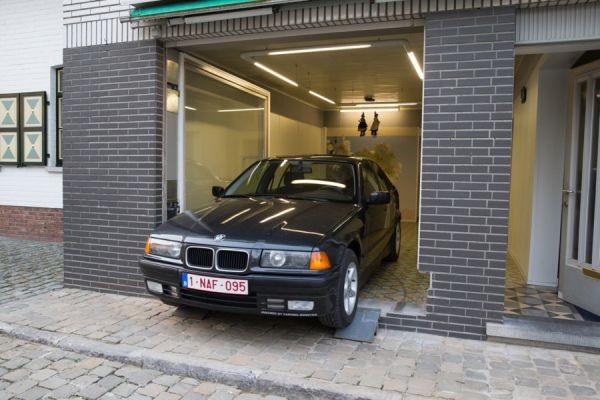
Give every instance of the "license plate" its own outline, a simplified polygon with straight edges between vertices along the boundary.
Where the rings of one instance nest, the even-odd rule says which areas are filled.
[[[248,295],[248,280],[231,279],[205,276],[186,273],[182,273],[182,287],[202,291],[227,294]]]

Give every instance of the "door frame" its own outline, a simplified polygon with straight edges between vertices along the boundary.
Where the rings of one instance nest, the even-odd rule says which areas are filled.
[[[586,263],[585,259],[571,254],[573,244],[574,234],[578,234],[578,254],[585,254],[586,243],[582,243],[585,251],[581,251],[582,239],[585,242],[585,227],[580,222],[587,219],[588,207],[588,197],[587,193],[589,189],[590,168],[584,168],[589,163],[592,152],[590,141],[593,127],[593,106],[586,110],[585,120],[586,128],[581,162],[582,164],[581,200],[578,229],[575,233],[573,221],[575,208],[563,205],[559,268],[559,284],[558,291],[559,297],[573,303],[573,296],[564,291],[570,289],[565,281],[565,276],[568,268],[580,270],[583,277],[583,268],[592,266],[595,262],[600,263],[598,252],[600,245],[600,184],[600,171],[596,171],[596,200],[594,216],[594,228],[592,246],[592,264]],[[578,188],[570,183],[577,181],[577,158],[581,104],[580,99],[580,84],[585,81],[600,79],[600,60],[599,60],[574,69],[570,71],[569,84],[569,103],[568,116],[570,123],[565,152],[565,172],[563,180],[563,201],[573,202]],[[594,85],[586,85],[586,99],[593,98]],[[596,146],[600,147],[600,139]]]
[[[201,59],[179,50],[179,104],[177,116],[177,178],[178,182],[177,189],[177,195],[181,210],[185,210],[185,196],[186,192],[185,183],[185,151],[186,147],[185,142],[185,72],[186,65],[192,64],[198,67],[198,72],[208,77],[264,100],[264,132],[263,139],[264,147],[262,157],[266,157],[269,153],[270,145],[270,107],[271,93],[266,89],[225,71]]]

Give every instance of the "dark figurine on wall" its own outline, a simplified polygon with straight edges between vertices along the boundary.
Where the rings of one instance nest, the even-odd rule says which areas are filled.
[[[360,131],[360,136],[364,136],[368,127],[368,125],[366,121],[364,112],[363,112],[359,121],[358,128],[359,133]]]
[[[377,136],[378,130],[380,123],[377,112],[374,113],[374,118],[370,129],[371,131],[371,135],[373,136]]]

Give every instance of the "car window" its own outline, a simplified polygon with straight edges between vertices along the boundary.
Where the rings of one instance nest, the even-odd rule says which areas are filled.
[[[382,187],[386,189],[383,190],[390,191],[394,189],[393,185],[387,175],[379,165],[375,164],[375,167],[377,171],[377,174],[379,178],[382,183]]]
[[[287,198],[299,198],[319,200],[344,201],[354,201],[356,196],[354,168],[353,163],[333,161],[286,159],[262,161],[243,173],[227,189],[224,196],[273,196]]]
[[[368,197],[372,192],[386,190],[382,188],[383,184],[372,169],[372,166],[365,162],[362,165],[361,172],[363,183],[363,194],[364,198],[368,198]]]

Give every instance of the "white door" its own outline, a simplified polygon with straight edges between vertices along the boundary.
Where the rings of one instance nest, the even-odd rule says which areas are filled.
[[[565,300],[595,314],[600,315],[600,186],[599,159],[598,155],[600,142],[600,69],[589,70],[574,76],[572,86],[572,125],[567,152],[564,185],[563,226],[561,240],[561,252],[559,276],[559,296]]]

